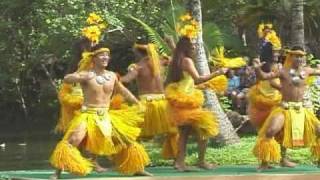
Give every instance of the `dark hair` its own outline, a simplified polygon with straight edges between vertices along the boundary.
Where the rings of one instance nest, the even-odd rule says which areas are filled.
[[[166,84],[170,83],[171,82],[177,82],[181,80],[183,75],[182,64],[182,60],[187,57],[191,58],[192,56],[192,45],[191,40],[187,37],[181,37],[176,45],[176,47],[173,53],[172,61],[169,67],[168,78],[167,76]]]
[[[303,47],[299,46],[294,46],[290,49],[293,51],[299,50],[304,51],[305,51]]]
[[[262,70],[266,72],[270,72],[271,70],[271,66],[273,62],[273,47],[271,43],[269,42],[267,42],[263,44],[261,48],[260,57],[261,61],[266,63],[261,67]]]
[[[137,58],[142,58],[147,56],[148,54],[146,49],[142,48],[133,48],[133,52],[136,57],[137,55]]]
[[[89,51],[95,51],[101,48],[102,48],[106,47],[102,44],[101,43],[97,44],[95,46],[91,47]]]
[[[82,58],[82,53],[86,51],[94,51],[101,48],[103,46],[100,43],[93,46],[90,40],[84,37],[83,37],[79,39],[74,43],[72,48],[73,56],[72,62],[70,63],[68,68],[67,73],[70,73],[76,71],[78,67],[79,62]]]
[[[70,73],[76,71],[78,67],[78,64],[82,57],[82,53],[85,51],[90,51],[91,47],[91,42],[86,38],[81,38],[76,41],[75,42],[72,47],[72,51],[73,57],[71,63],[69,63],[67,71],[67,73]]]

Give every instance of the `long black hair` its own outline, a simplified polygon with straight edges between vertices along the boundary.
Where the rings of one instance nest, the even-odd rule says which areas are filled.
[[[273,63],[273,45],[269,42],[264,42],[261,46],[260,58],[262,62],[266,62],[265,63],[261,68],[264,72],[269,72],[271,71],[271,67]]]
[[[183,77],[182,63],[183,59],[187,57],[191,58],[192,56],[192,44],[190,38],[186,37],[181,37],[176,45],[176,47],[173,53],[172,61],[169,67],[168,78],[167,76],[166,84],[173,82],[177,82],[181,80]]]
[[[78,64],[82,57],[82,53],[85,51],[90,51],[91,49],[91,41],[86,38],[81,38],[77,40],[76,40],[73,45],[72,48],[72,54],[73,56],[71,62],[68,67],[67,72],[68,73],[70,73],[76,71],[78,67]]]

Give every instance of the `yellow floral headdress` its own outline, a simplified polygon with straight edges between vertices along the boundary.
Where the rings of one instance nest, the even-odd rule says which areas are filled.
[[[89,16],[86,21],[89,26],[83,28],[82,31],[82,35],[90,40],[91,42],[98,43],[100,39],[101,33],[103,31],[107,28],[107,23],[103,21],[103,20],[100,16],[95,13],[90,13]]]
[[[151,63],[152,70],[153,76],[156,76],[160,74],[160,65],[159,54],[157,53],[157,49],[155,45],[156,44],[150,43],[146,44],[148,45],[141,44],[137,44],[135,43],[133,47],[137,49],[142,49],[147,51],[148,56]]]
[[[185,36],[191,39],[196,38],[197,35],[199,30],[199,25],[197,21],[193,19],[191,15],[188,12],[187,14],[180,16],[179,20],[181,21],[177,23],[177,25],[176,30],[180,36]]]
[[[101,48],[97,50],[92,52],[83,52],[82,54],[82,58],[79,63],[78,68],[77,72],[78,71],[82,71],[90,69],[92,66],[92,58],[96,55],[100,53],[107,52],[109,54],[110,54],[110,50],[107,48]]]
[[[213,52],[212,60],[218,64],[216,65],[220,67],[231,68],[239,68],[245,66],[246,66],[246,62],[243,57],[228,58],[224,56],[224,53],[225,51],[223,46],[222,46],[215,48]]]
[[[277,35],[274,29],[273,30],[273,25],[271,23],[267,23],[267,24],[262,23],[260,24],[259,24],[257,32],[259,37],[259,38],[263,38],[264,34],[263,32],[266,28],[270,29],[270,32],[265,36],[265,40],[271,43],[273,48],[273,50],[280,50],[281,48],[281,41],[279,37]]]

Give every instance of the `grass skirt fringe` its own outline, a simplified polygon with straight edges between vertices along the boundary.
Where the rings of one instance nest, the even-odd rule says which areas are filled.
[[[92,170],[93,164],[88,160],[81,156],[81,155],[78,149],[70,144],[66,141],[62,140],[62,141],[58,143],[50,159],[50,162],[52,166],[58,169],[62,170],[66,170],[74,174],[81,175],[83,176],[89,174]]]
[[[168,101],[169,105],[167,109],[170,118],[172,122],[174,122],[177,126],[186,125],[191,125],[199,134],[203,138],[215,137],[218,133],[219,126],[216,118],[213,113],[209,111],[202,108],[204,101],[203,93],[199,90],[195,89],[190,93],[186,93],[180,90],[179,89],[179,85],[176,83],[171,83],[166,89],[166,97]]]
[[[177,144],[179,136],[178,134],[170,134],[168,135],[167,135],[162,147],[162,157],[165,159],[175,159],[178,151],[178,147]]]
[[[228,84],[228,80],[226,76],[224,75],[219,75],[221,76],[217,76],[206,82],[198,85],[197,87],[201,89],[206,89],[206,88],[210,89],[219,94],[225,94],[223,93],[227,90]]]
[[[58,122],[58,123],[55,128],[55,132],[61,133],[65,133],[71,121],[74,117],[75,116],[74,112],[80,109],[83,102],[83,96],[78,94],[73,94],[73,86],[69,84],[64,83],[61,88],[58,94],[58,98],[60,103],[61,108],[60,109],[60,116]]]
[[[274,138],[270,139],[264,138],[259,138],[258,137],[257,142],[253,150],[254,155],[255,155],[260,162],[274,162],[276,163],[280,161],[281,157],[281,153],[280,146]]]
[[[144,167],[150,163],[150,159],[149,159],[148,155],[142,145],[138,144],[139,143],[134,143],[129,146],[121,151],[117,154],[113,156],[113,159],[116,165],[117,170],[121,173],[124,174],[133,174],[138,172],[142,172],[144,171]]]
[[[320,160],[320,140],[318,137],[317,142],[317,144],[311,147],[310,150],[314,159],[318,161]]]
[[[114,143],[117,150],[118,151],[128,147],[128,145],[135,143],[140,134],[141,131],[140,126],[141,126],[143,122],[143,118],[142,114],[139,114],[138,111],[137,107],[132,107],[134,108],[129,108],[117,110],[110,110],[109,113],[111,119],[112,127],[112,139]]]
[[[143,97],[140,97],[143,105],[145,106],[144,118],[144,122],[142,126],[142,131],[140,136],[145,138],[152,137],[156,135],[162,135],[170,133],[177,133],[177,129],[174,125],[169,119],[167,112],[167,101],[164,99],[147,99],[152,98],[152,94],[148,97],[148,95],[143,95]],[[164,94],[163,97],[164,98]]]
[[[81,113],[79,112],[71,122],[70,126],[67,131],[63,139],[67,141],[68,141],[69,137],[76,131],[78,127],[84,125],[87,132],[85,140],[81,144],[84,148],[84,149],[93,154],[98,155],[111,155],[116,153],[117,151],[113,142],[111,138],[111,136],[107,136],[102,133],[105,130],[100,129],[104,127],[99,127],[97,124],[98,121],[106,121],[110,124],[110,117],[109,117],[107,112],[103,115],[98,115],[96,114],[94,109],[93,112],[87,113]],[[110,131],[110,129],[106,129],[105,131]]]

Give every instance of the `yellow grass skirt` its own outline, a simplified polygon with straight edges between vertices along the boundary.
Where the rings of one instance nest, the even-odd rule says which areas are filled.
[[[69,144],[67,140],[61,140],[57,145],[51,156],[50,161],[51,164],[54,168],[59,169],[63,171],[68,171],[74,174],[84,176],[88,174],[92,171],[93,167],[93,166],[92,162],[82,156],[80,152],[77,147],[72,146],[74,145]]]
[[[173,123],[170,121],[166,110],[167,110],[167,102],[165,98],[164,94],[147,94],[145,95],[141,95],[140,98],[145,110],[144,115],[144,122],[142,128],[141,137],[152,137],[156,135],[161,135],[168,134],[177,133],[177,130]]]
[[[179,84],[175,83],[171,83],[166,89],[166,97],[168,101],[169,105],[167,109],[170,120],[178,126],[187,125],[191,125],[199,134],[203,138],[207,138],[215,136],[218,134],[218,122],[216,118],[213,113],[209,111],[202,108],[204,101],[203,93],[199,90],[195,89],[190,93],[185,93],[179,89]]]
[[[133,143],[128,146],[128,147],[123,149],[112,158],[115,163],[117,171],[118,171],[123,174],[133,174],[138,172],[142,172],[144,171],[144,167],[150,163],[150,160],[148,155],[142,145],[141,145],[137,143]]]
[[[177,155],[178,151],[178,147],[177,144],[179,136],[179,134],[177,133],[175,134],[168,134],[166,137],[164,142],[162,146],[162,157],[165,159],[175,159]]]
[[[281,101],[282,97],[279,91],[271,87],[269,81],[261,81],[255,85],[251,87],[248,94],[249,100],[248,112],[249,118],[252,124],[257,128],[261,128],[265,120],[266,120],[270,113],[273,107],[278,105]]]
[[[279,143],[286,148],[293,148],[295,147],[292,135],[292,121],[294,118],[292,113],[288,110],[280,106],[275,108],[274,108],[269,116],[266,120],[259,132],[257,142],[254,148],[254,155],[261,161],[270,162],[279,162],[280,158],[280,147]],[[311,151],[318,160],[320,156],[319,140],[317,140],[316,129],[320,124],[319,121],[311,110],[303,107],[299,110],[304,112],[304,127],[303,142],[305,147],[311,147]],[[269,140],[266,136],[266,133],[271,122],[273,117],[278,115],[283,114],[285,119],[284,123],[283,132],[279,133],[280,137],[276,137]],[[276,142],[275,138],[278,140]]]
[[[128,108],[124,110],[112,110],[97,108],[88,108],[78,113],[72,121],[62,141],[58,143],[50,159],[51,164],[57,169],[66,170],[72,173],[80,175],[87,175],[92,169],[92,163],[81,155],[78,149],[68,143],[70,136],[76,131],[78,127],[83,126],[85,127],[86,135],[85,139],[81,143],[81,147],[82,147],[89,152],[96,155],[103,155],[108,156],[110,155],[119,156],[125,152],[130,157],[121,163],[121,166],[127,168],[121,173],[133,172],[138,167],[144,167],[147,163],[148,157],[143,148],[143,147],[137,144],[136,140],[140,133],[140,129],[139,127],[143,121],[142,116],[137,113],[136,109],[132,108]],[[136,166],[132,166],[131,164],[136,164]]]
[[[91,162],[82,156],[78,149],[69,143],[69,139],[72,134],[80,130],[86,131],[86,135],[85,139],[81,142],[81,146],[86,150],[93,154],[100,155],[109,155],[113,154],[117,152],[111,137],[111,125],[110,118],[108,115],[107,109],[97,109],[91,108],[83,112],[77,114],[71,122],[69,127],[62,140],[57,145],[50,159],[52,166],[58,169],[66,170],[74,174],[85,175],[91,172],[92,168]],[[84,127],[80,129],[79,127]],[[98,111],[100,112],[98,115]]]

